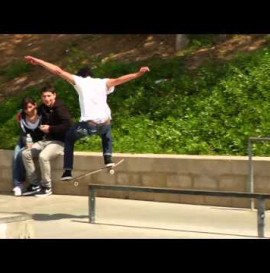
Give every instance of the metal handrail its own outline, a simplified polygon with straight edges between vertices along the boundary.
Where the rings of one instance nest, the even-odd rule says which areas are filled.
[[[141,187],[137,186],[117,185],[110,185],[92,184],[88,184],[90,194],[89,195],[89,219],[90,223],[95,223],[95,210],[96,190],[113,190],[130,191],[143,192],[179,194],[196,195],[217,196],[228,197],[251,198],[256,198],[258,202],[257,217],[257,224],[258,236],[262,238],[264,237],[265,221],[265,199],[270,199],[270,194],[258,193],[235,192],[217,191],[192,190],[188,190],[167,188],[163,188]]]

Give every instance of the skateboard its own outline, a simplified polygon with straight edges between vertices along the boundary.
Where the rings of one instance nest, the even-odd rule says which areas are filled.
[[[123,161],[124,163],[124,159],[122,159],[116,163],[112,166],[106,167],[107,166],[94,170],[90,171],[86,173],[73,178],[71,181],[76,188],[79,184],[78,180],[80,180],[82,178],[92,174],[98,173],[104,170],[108,170],[108,172],[110,175],[114,175],[115,173],[115,172],[114,168],[121,164]]]

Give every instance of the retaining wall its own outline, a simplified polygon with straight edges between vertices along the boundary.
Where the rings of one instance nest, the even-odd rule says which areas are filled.
[[[174,155],[138,154],[119,154],[115,153],[114,158],[115,162],[123,158],[126,160],[116,169],[115,175],[111,175],[104,171],[81,179],[78,187],[74,187],[71,182],[64,182],[59,180],[62,174],[63,157],[61,156],[51,162],[52,170],[53,190],[54,194],[71,195],[88,195],[88,183],[92,183],[157,187],[204,190],[233,191],[248,192],[248,157],[234,156],[208,156]],[[180,203],[187,204],[210,205],[217,206],[240,207],[246,208],[250,206],[250,202],[248,199],[236,198],[180,195],[128,192],[106,191],[98,191],[97,196],[119,198],[143,200]],[[264,157],[254,157],[254,186],[255,192],[262,193],[270,193],[270,158]],[[101,153],[79,152],[75,152],[74,168],[73,175],[76,176],[103,166],[103,158]],[[0,150],[0,193],[10,192],[13,186],[11,169],[12,163],[13,151],[7,150]],[[266,201],[266,207],[270,208],[270,201]]]

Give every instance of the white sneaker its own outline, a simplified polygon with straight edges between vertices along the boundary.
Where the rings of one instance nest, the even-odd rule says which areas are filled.
[[[115,163],[109,163],[104,166],[108,167],[114,167],[115,165]]]
[[[18,186],[17,186],[13,188],[14,196],[21,196],[22,194],[22,189]]]

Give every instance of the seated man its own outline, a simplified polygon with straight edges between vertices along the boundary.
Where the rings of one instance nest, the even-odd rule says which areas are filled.
[[[23,151],[23,161],[26,169],[26,173],[29,180],[30,184],[27,190],[23,195],[34,195],[38,197],[48,196],[52,194],[51,185],[51,171],[50,160],[63,153],[64,149],[64,144],[66,132],[71,128],[72,122],[70,114],[67,108],[63,102],[57,98],[55,89],[50,85],[46,85],[41,92],[42,103],[38,110],[42,118],[42,124],[40,129],[45,135],[42,141],[39,141],[33,144],[32,148],[27,149]],[[38,157],[41,174],[41,182],[39,180],[33,159],[34,157]]]

